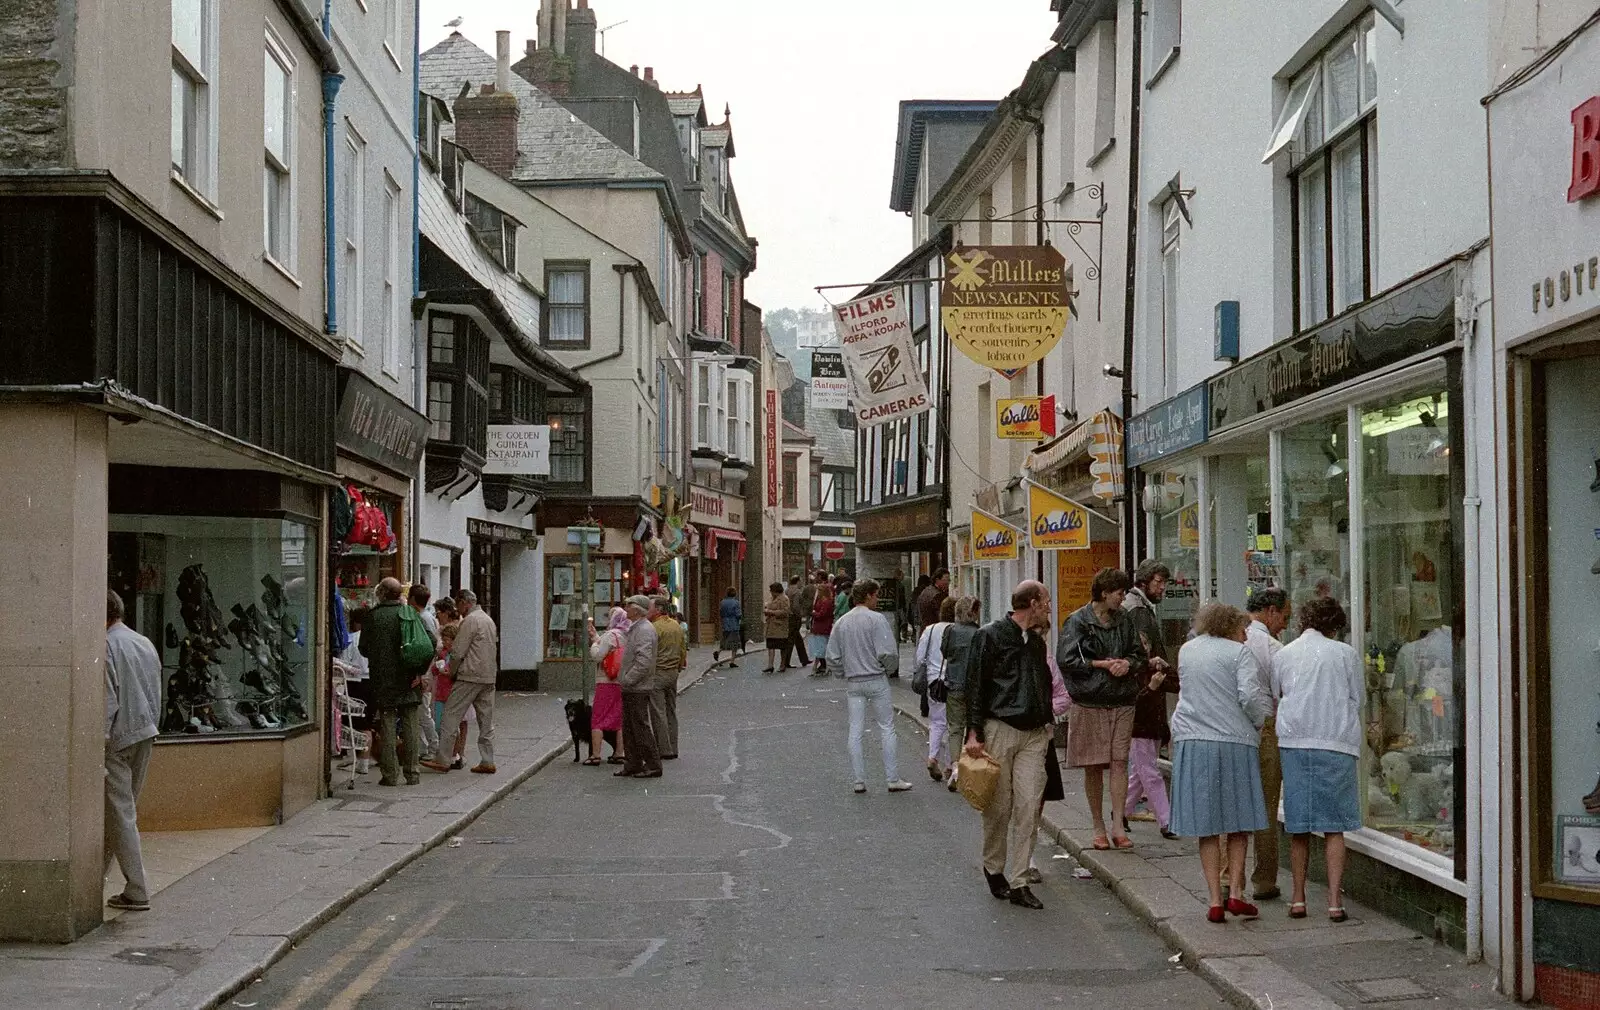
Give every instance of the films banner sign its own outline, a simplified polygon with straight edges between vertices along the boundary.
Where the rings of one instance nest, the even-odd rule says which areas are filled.
[[[917,362],[905,298],[899,291],[891,290],[871,295],[834,307],[834,315],[850,386],[850,396],[859,424],[876,425],[926,412],[933,405]]]
[[[960,350],[983,367],[1012,373],[1042,359],[1064,336],[1069,314],[1068,270],[1064,256],[1052,246],[958,247],[945,256],[945,270],[940,290],[941,315],[945,331]]]
[[[971,530],[973,555],[976,560],[983,561],[1014,560],[1019,558],[1021,531],[999,519],[981,510],[974,509],[971,514]]]
[[[841,410],[849,408],[849,382],[842,354],[839,350],[819,350],[812,351],[811,374],[811,407],[821,410]]]
[[[1002,398],[996,401],[996,434],[1000,439],[1038,441],[1056,434],[1056,419],[1055,396],[1042,397]]]
[[[1084,506],[1028,481],[1028,521],[1032,547],[1037,550],[1087,550],[1090,546],[1089,511]]]

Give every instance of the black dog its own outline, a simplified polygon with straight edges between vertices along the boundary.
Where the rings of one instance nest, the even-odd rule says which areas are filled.
[[[590,756],[595,757],[592,742],[592,707],[580,698],[565,702],[565,713],[574,744],[574,763],[581,760],[580,750],[583,745],[588,745],[590,749]],[[617,740],[615,731],[603,731],[603,739],[615,752]]]

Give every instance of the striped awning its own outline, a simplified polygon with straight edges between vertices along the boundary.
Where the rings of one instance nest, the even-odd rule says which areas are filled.
[[[1034,475],[1042,475],[1061,466],[1087,457],[1093,419],[1080,423],[1054,439],[1041,444],[1029,452],[1024,463],[1024,468]]]
[[[1089,420],[1090,436],[1089,453],[1092,460],[1090,471],[1094,478],[1093,492],[1095,496],[1107,501],[1122,497],[1124,488],[1123,427],[1122,420],[1109,410],[1102,410]]]

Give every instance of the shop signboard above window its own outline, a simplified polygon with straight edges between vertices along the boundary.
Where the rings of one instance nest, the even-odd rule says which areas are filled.
[[[1257,416],[1451,342],[1455,336],[1456,289],[1454,268],[1445,267],[1376,299],[1355,310],[1295,338],[1281,342],[1209,380],[1209,434],[1237,426]]]
[[[526,543],[532,545],[538,538],[532,531],[522,528],[480,519],[468,518],[467,529],[469,538],[489,541],[495,543]]]
[[[690,521],[699,524],[732,529],[743,528],[743,507],[742,500],[708,488],[693,485],[690,490],[691,498],[691,510]]]
[[[1206,440],[1208,432],[1208,385],[1202,383],[1134,417],[1127,424],[1127,453],[1129,466],[1137,467],[1202,443]]]
[[[337,439],[338,447],[398,474],[413,474],[429,435],[430,422],[427,418],[356,371],[342,367],[339,371],[340,388]]]
[[[527,425],[489,424],[487,428],[487,450],[483,472],[486,475],[548,476],[550,472],[550,425]]]

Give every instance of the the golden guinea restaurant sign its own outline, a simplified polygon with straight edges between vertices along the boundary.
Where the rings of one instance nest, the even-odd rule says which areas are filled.
[[[985,367],[1010,373],[1040,360],[1063,338],[1069,314],[1068,276],[1065,258],[1052,246],[1019,246],[958,247],[947,254],[940,296],[942,321],[946,332],[964,354]]]

